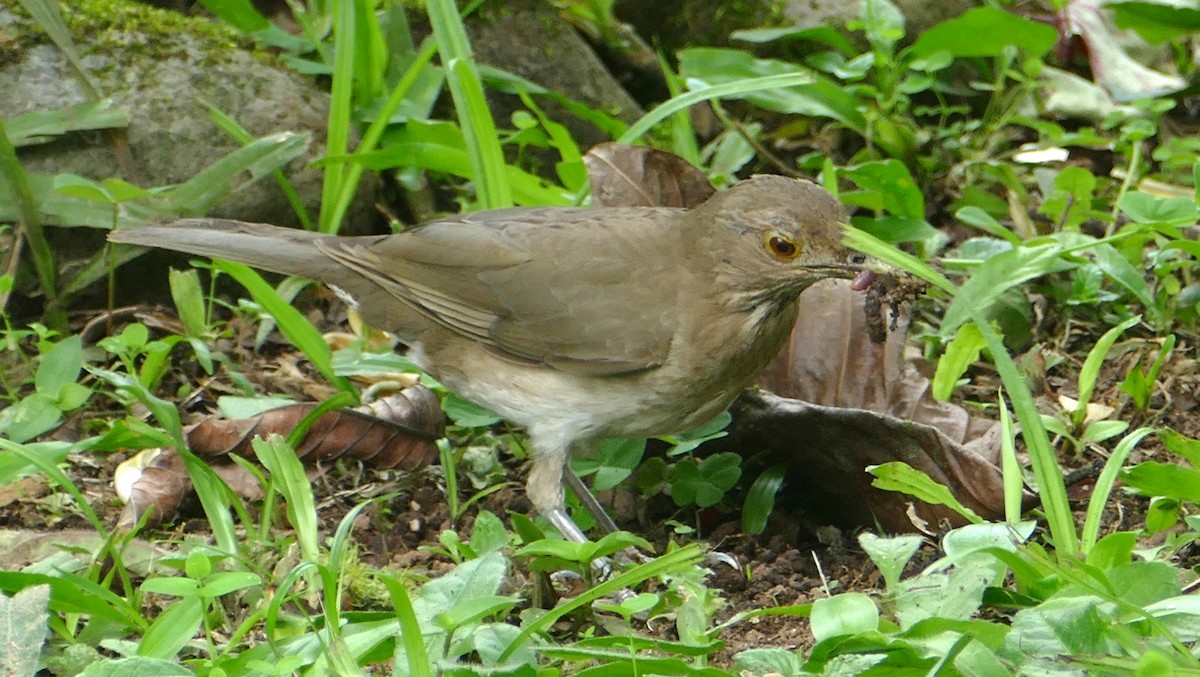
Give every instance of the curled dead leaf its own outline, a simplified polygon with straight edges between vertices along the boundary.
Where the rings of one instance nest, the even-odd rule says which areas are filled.
[[[869,298],[851,290],[847,281],[831,280],[816,284],[801,296],[799,318],[787,347],[764,371],[758,384],[774,393],[746,393],[736,402],[729,436],[716,442],[715,448],[761,453],[763,463],[789,466],[788,495],[799,497],[799,508],[846,527],[880,525],[891,531],[913,531],[914,523],[908,514],[911,497],[874,488],[865,467],[901,460],[947,486],[962,503],[986,518],[1003,517],[1002,477],[998,466],[1000,434],[997,422],[971,416],[964,408],[932,399],[929,382],[912,364],[906,342],[907,316],[900,315],[883,343],[872,340],[864,307]],[[914,513],[927,522],[961,524],[961,518],[947,508],[920,503]]]
[[[335,410],[317,417],[296,450],[297,455],[307,466],[346,457],[359,460],[378,468],[420,469],[437,458],[436,440],[443,435],[444,417],[437,396],[421,384],[354,410]],[[251,441],[255,436],[274,434],[288,435],[313,409],[313,404],[296,404],[270,410],[249,419],[228,420],[209,418],[190,426],[186,431],[189,447],[193,453],[210,461],[211,468],[237,493],[250,500],[261,498],[261,489],[251,473],[226,458],[231,454],[254,459]],[[140,454],[120,466],[114,478],[126,507],[119,521],[121,528],[131,528],[146,511],[148,524],[157,524],[175,515],[192,488],[182,458],[172,449]]]
[[[593,147],[584,155],[594,207],[607,207],[655,206],[689,208],[701,204],[716,192],[704,173],[679,156],[652,148],[614,143],[603,143]]]

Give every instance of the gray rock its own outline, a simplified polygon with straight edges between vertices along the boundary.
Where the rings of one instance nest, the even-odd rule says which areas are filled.
[[[181,183],[240,146],[211,123],[203,99],[226,113],[256,137],[280,131],[309,132],[313,139],[307,152],[283,168],[315,221],[320,206],[322,171],[306,165],[323,154],[329,97],[311,82],[275,63],[269,55],[255,53],[235,34],[211,22],[120,0],[72,2],[64,11],[85,65],[102,93],[128,113],[129,126],[121,131],[133,160],[131,167],[121,162],[107,133],[72,133],[50,143],[20,149],[20,158],[27,171],[51,174],[68,172],[94,179],[120,177],[144,187]],[[23,14],[6,7],[13,0],[0,0],[0,31],[22,46],[0,61],[0,117],[7,118],[31,111],[53,109],[87,100],[64,55]],[[210,213],[215,216],[295,226],[299,221],[276,181],[268,176],[222,200]],[[362,230],[372,217],[372,201],[377,188],[376,177],[367,174],[342,229]]]
[[[485,3],[478,14],[467,21],[467,28],[472,47],[481,62],[506,70],[624,121],[633,123],[642,113],[642,109],[619,84],[584,39],[543,0],[511,0],[503,3]],[[566,126],[581,149],[610,140],[609,136],[589,123],[580,119],[552,101],[540,100],[540,104],[550,117]],[[499,126],[508,127],[511,112],[525,108],[519,99],[489,92],[489,100]]]
[[[730,34],[735,30],[752,28],[793,26],[799,29],[825,25],[842,31],[846,22],[859,16],[862,0],[746,0],[732,4],[726,0],[686,0],[652,3],[636,0],[617,0],[615,11],[620,18],[634,25],[646,40],[672,50],[687,46],[730,46],[749,49],[748,43],[730,40]],[[980,4],[977,0],[892,0],[906,17],[906,42],[938,22],[960,15],[967,9]]]
[[[824,0],[787,0],[782,7],[782,15],[798,27],[808,27],[825,25],[841,29],[849,20],[857,19],[861,11],[862,0],[851,2]],[[966,10],[982,4],[974,0],[892,0],[904,16],[906,25],[906,42],[910,42],[923,31],[942,21],[961,15]]]

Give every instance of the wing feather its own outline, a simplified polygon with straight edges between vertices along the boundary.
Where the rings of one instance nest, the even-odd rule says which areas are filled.
[[[317,240],[318,245],[327,255],[375,282],[389,294],[443,326],[513,359],[540,363],[564,371],[588,374],[620,374],[654,368],[664,361],[675,331],[673,290],[678,286],[678,271],[664,264],[662,249],[676,226],[672,210],[638,208],[597,210],[517,209],[446,218],[367,245],[335,240]],[[645,225],[632,230],[612,219]]]

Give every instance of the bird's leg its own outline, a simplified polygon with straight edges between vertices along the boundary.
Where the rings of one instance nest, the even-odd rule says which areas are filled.
[[[533,467],[529,469],[529,478],[526,482],[526,492],[535,509],[551,523],[565,539],[585,544],[589,539],[566,511],[563,502],[563,480],[572,477],[577,485],[584,486],[568,466],[570,454],[565,445],[549,450],[539,448],[538,438],[533,437],[534,448]],[[612,565],[601,558],[592,563],[592,569],[601,577],[606,577],[612,573]],[[587,487],[582,487],[588,498],[583,500],[585,506],[589,498],[599,509],[600,505]],[[609,524],[613,521],[604,515]]]
[[[607,534],[620,530],[590,490],[582,480],[571,468],[568,462],[564,467],[564,479],[566,484],[577,497],[602,530]]]
[[[605,533],[611,533],[618,530],[615,524],[579,477],[569,468],[570,447],[578,447],[579,441],[569,446],[557,445],[549,449],[543,448],[538,438],[534,435],[534,458],[527,482],[527,492],[537,511],[546,517],[565,538],[577,542],[587,542],[587,538],[567,513],[564,506],[564,483],[568,485]]]

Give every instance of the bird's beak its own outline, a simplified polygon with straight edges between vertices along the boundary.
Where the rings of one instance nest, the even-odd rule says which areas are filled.
[[[817,272],[824,277],[847,279],[852,280],[851,288],[856,291],[862,291],[868,289],[880,275],[895,274],[895,269],[885,263],[871,257],[867,257],[862,263],[835,263],[812,266],[808,270]]]

